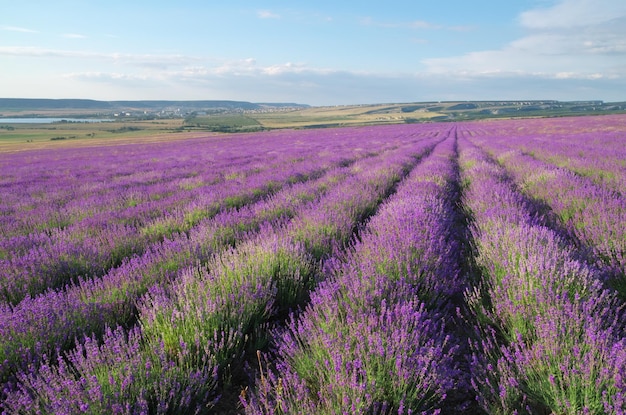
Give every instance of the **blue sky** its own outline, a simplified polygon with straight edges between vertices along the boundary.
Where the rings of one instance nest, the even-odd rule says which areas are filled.
[[[0,97],[53,98],[83,98],[109,100],[160,99],[188,100],[225,99],[258,102],[294,102],[315,105],[332,105],[446,100],[537,99],[626,101],[626,2],[622,0],[527,0],[371,1],[345,2],[320,0],[301,4],[293,1],[158,1],[0,0]]]

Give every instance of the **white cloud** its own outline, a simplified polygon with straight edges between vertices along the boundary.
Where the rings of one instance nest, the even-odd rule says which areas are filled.
[[[188,99],[203,99],[215,97],[261,102],[297,102],[315,105],[327,105],[384,102],[407,102],[441,100],[520,99],[552,99],[571,100],[584,99],[623,100],[622,92],[626,86],[626,77],[611,77],[599,72],[582,75],[578,72],[562,71],[535,73],[486,69],[480,72],[389,74],[344,71],[311,67],[304,64],[288,63],[269,65],[259,65],[253,58],[214,65],[196,65],[178,69],[134,72],[112,71],[75,72],[65,75],[64,79],[89,83],[89,91],[108,86],[111,91],[122,91],[126,88],[142,99],[168,99],[168,94],[173,92]]]
[[[87,81],[110,82],[118,82],[122,81],[127,82],[148,81],[155,80],[153,77],[143,74],[133,74],[110,72],[74,72],[63,75],[63,78]]]
[[[523,26],[533,29],[573,28],[603,23],[618,17],[626,15],[626,2],[619,0],[562,0],[553,6],[548,8],[540,8],[527,11],[520,15],[520,21]]]
[[[217,66],[213,67],[200,66],[196,68],[201,71],[202,74],[212,74],[223,75],[227,74],[240,75],[248,75],[257,72],[256,61],[254,58],[246,58],[248,59],[234,60],[230,60],[222,62]]]
[[[623,76],[621,70],[626,63],[626,2],[605,0],[562,0],[551,8],[535,9],[520,14],[520,22],[528,31],[527,35],[511,42],[501,49],[470,52],[461,56],[427,59],[423,60],[428,72],[442,74],[461,74],[465,76],[492,74],[522,74],[533,77],[538,76],[556,79],[576,79],[589,80],[608,79]]]
[[[35,47],[7,46],[0,46],[0,55],[31,57],[75,57],[78,55],[85,57],[94,55],[95,54],[80,53],[60,50]]]
[[[9,26],[0,26],[0,29],[5,31],[9,31],[25,33],[39,33],[38,31],[26,28],[21,27]]]
[[[165,70],[142,67],[122,67],[78,69],[65,75],[47,70],[41,77],[29,76],[28,81],[42,94],[49,96],[66,96],[102,99],[232,99],[259,102],[295,102],[317,105],[454,100],[525,99],[558,99],[562,100],[601,99],[608,101],[624,100],[622,91],[626,90],[626,78],[617,76],[612,78],[600,72],[590,73],[584,78],[571,71],[532,74],[508,71],[485,71],[481,73],[410,73],[387,74],[345,71],[311,67],[304,64],[287,63],[271,65],[261,65],[252,58],[210,65],[205,62],[195,65],[169,68]],[[0,78],[0,88],[8,94],[21,95],[15,81],[9,82]]]
[[[37,58],[77,59],[85,61],[92,61],[96,60],[107,61],[118,64],[123,64],[135,66],[165,68],[172,66],[184,66],[200,60],[200,58],[186,55],[166,55],[106,53],[88,51],[55,49],[36,47],[8,46],[0,46],[0,56],[15,56]]]
[[[70,39],[84,39],[88,37],[86,36],[81,34],[71,33],[61,34],[62,37]]]
[[[282,64],[264,65],[258,65],[254,58],[246,58],[248,59],[224,61],[214,65],[201,64],[187,66],[179,68],[166,69],[146,67],[137,71],[130,68],[128,72],[113,71],[109,72],[103,71],[76,71],[62,75],[68,79],[75,79],[83,81],[112,82],[120,81],[145,83],[150,82],[181,83],[187,82],[196,83],[206,83],[248,79],[261,83],[273,80],[280,82],[281,79],[300,77],[304,80],[308,77],[326,74],[333,71],[308,67],[303,64],[287,62]]]
[[[257,12],[257,16],[262,19],[278,19],[281,17],[280,15],[275,13],[268,10],[260,10]]]
[[[419,20],[409,23],[409,27],[416,29],[438,29],[442,28],[442,26],[434,24],[430,22]]]
[[[311,72],[312,70],[311,68],[307,68],[304,64],[298,64],[287,62],[287,63],[268,66],[261,69],[261,73],[269,75],[279,75],[289,73],[298,73]]]

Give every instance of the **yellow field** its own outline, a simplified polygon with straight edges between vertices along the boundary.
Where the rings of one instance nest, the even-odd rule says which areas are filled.
[[[256,114],[251,116],[257,120],[266,128],[290,128],[320,126],[341,126],[354,125],[377,124],[403,123],[410,119],[420,119],[424,120],[442,115],[436,112],[431,112],[421,109],[409,112],[403,112],[402,107],[407,108],[406,104],[381,104],[377,105],[355,105],[347,106],[315,107],[283,112],[276,112]]]
[[[111,143],[135,142],[147,140],[152,141],[170,140],[192,136],[197,136],[198,132],[191,133],[181,131],[183,119],[169,119],[154,121],[136,121],[89,123],[62,123],[40,124],[7,124],[0,119],[0,152],[8,152],[44,148],[70,147]]]

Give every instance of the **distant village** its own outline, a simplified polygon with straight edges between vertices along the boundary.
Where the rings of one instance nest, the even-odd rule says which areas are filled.
[[[118,120],[131,120],[182,119],[239,114],[250,115],[272,112],[286,112],[311,108],[309,105],[290,103],[255,103],[244,101],[101,101],[77,99],[20,99],[0,98],[0,118],[17,116],[21,118],[55,116],[70,114],[76,118],[98,118]],[[408,117],[399,117],[411,121],[409,114],[414,111],[436,112],[438,116],[430,117],[430,121],[448,121],[505,117],[548,116],[580,115],[622,112],[626,111],[626,102],[605,102],[601,100],[568,101],[548,100],[486,100],[484,101],[438,101],[391,104],[380,103],[380,107],[369,112],[384,115],[386,106],[399,107]],[[371,106],[375,108],[375,104],[362,104],[366,107]],[[343,108],[340,104],[331,108]],[[345,107],[355,107],[359,104]]]
[[[111,113],[104,113],[99,115],[106,116],[111,116],[115,118],[151,119],[166,118],[185,118],[193,116],[204,116],[230,114],[254,114],[297,110],[308,106],[298,105],[291,106],[281,105],[277,106],[269,105],[262,105],[257,108],[231,107],[214,107],[208,108],[200,106],[191,105],[187,106],[167,107],[160,109],[143,110],[139,109],[122,111]]]

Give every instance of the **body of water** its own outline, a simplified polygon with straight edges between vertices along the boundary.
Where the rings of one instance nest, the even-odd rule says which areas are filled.
[[[21,124],[32,123],[36,124],[55,123],[86,123],[109,122],[114,120],[108,119],[92,119],[86,118],[82,119],[74,118],[42,118],[34,117],[32,118],[0,118],[0,125],[4,123],[9,124],[19,123]]]

